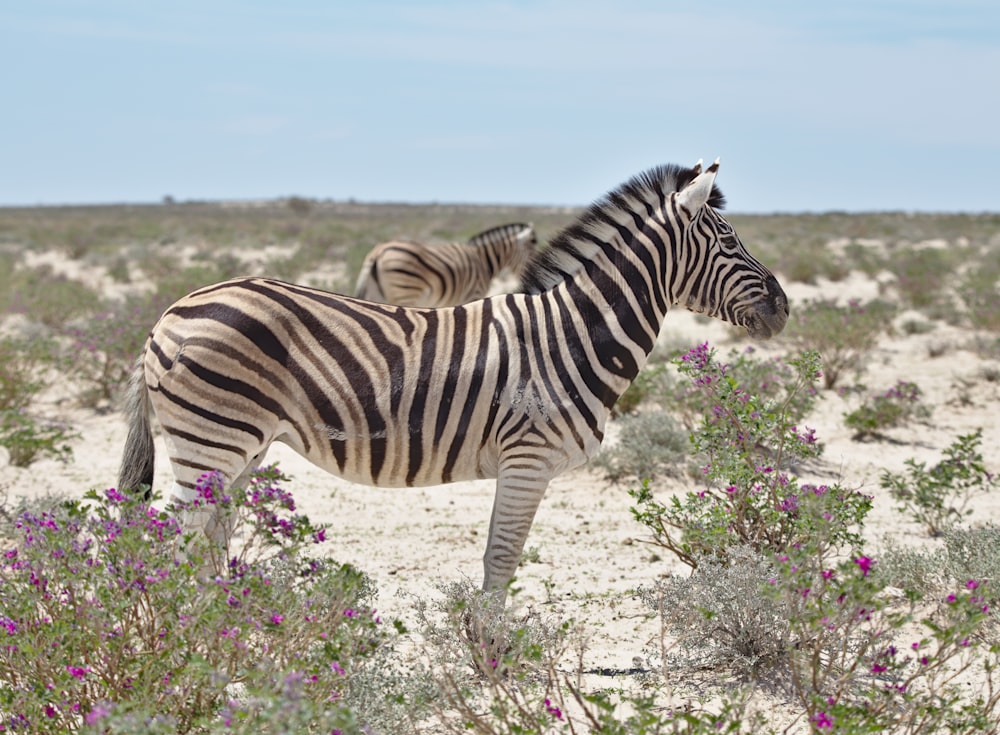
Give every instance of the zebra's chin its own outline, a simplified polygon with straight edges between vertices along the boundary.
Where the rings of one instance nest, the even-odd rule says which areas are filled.
[[[781,332],[784,327],[787,320],[787,315],[776,313],[768,315],[757,313],[751,314],[745,326],[747,332],[750,338],[757,340],[766,340],[771,338]]]

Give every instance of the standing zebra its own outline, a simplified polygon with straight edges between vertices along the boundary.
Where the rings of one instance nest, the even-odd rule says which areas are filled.
[[[486,296],[492,279],[507,270],[519,277],[538,243],[532,224],[511,223],[489,229],[470,238],[467,243],[453,243],[430,245],[406,241],[392,241],[379,244],[368,253],[362,265],[355,293],[358,298],[398,305],[432,307],[457,306]]]
[[[668,309],[676,304],[744,327],[752,338],[766,339],[783,329],[788,315],[787,298],[773,275],[746,251],[730,224],[718,213],[724,199],[714,184],[719,161],[706,170],[663,165],[635,177],[596,202],[531,261],[524,279],[526,293],[500,295],[453,308],[429,309],[383,305],[264,278],[241,278],[199,289],[171,306],[152,330],[132,380],[128,410],[130,425],[118,487],[133,488],[152,484],[153,450],[149,410],[152,406],[163,429],[175,480],[173,496],[191,501],[200,474],[218,469],[226,484],[242,482],[274,441],[284,442],[317,465],[351,481],[378,486],[422,486],[478,478],[498,479],[484,560],[484,585],[502,600],[550,478],[587,462],[599,449],[610,410],[646,362]]]

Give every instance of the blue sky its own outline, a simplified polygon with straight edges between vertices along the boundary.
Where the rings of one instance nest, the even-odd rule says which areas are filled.
[[[1000,211],[1000,4],[992,0],[683,1],[599,0],[386,2],[179,0],[172,2],[10,0],[0,7],[0,204],[154,202],[164,199],[254,199],[287,196],[384,201],[584,205],[632,175],[659,163],[722,159],[719,181],[733,212],[786,212],[839,210]]]

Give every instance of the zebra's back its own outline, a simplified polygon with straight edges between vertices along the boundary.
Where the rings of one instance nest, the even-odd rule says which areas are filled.
[[[435,308],[460,305],[484,298],[488,293],[492,279],[506,269],[518,274],[534,251],[537,240],[531,224],[511,223],[478,233],[466,243],[425,244],[401,239],[378,244],[367,255],[360,271],[355,293],[358,298],[398,305]]]

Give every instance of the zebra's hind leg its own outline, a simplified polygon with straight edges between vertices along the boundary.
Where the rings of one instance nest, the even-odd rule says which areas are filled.
[[[548,485],[549,477],[535,468],[520,466],[501,470],[498,478],[484,560],[484,578],[483,589],[492,592],[495,600],[501,606],[505,603],[508,584],[513,578],[520,560],[521,554],[536,513]]]
[[[171,497],[183,509],[180,514],[181,525],[185,532],[203,533],[211,548],[216,551],[228,549],[233,536],[235,521],[231,511],[218,505],[226,489],[245,486],[251,474],[258,468],[266,453],[266,446],[239,471],[217,470],[213,476],[201,472],[195,479],[193,470],[179,462],[172,462],[175,480],[171,490]]]

